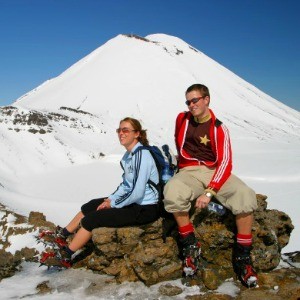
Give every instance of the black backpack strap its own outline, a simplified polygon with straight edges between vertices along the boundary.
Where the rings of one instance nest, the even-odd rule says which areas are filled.
[[[215,123],[215,127],[218,127],[222,124],[222,120],[221,122],[220,120],[216,118]]]
[[[137,152],[142,150],[145,149],[149,151],[151,155],[154,160],[157,170],[158,170],[159,180],[158,184],[154,183],[153,181],[149,179],[147,182],[150,186],[150,187],[154,187],[157,191],[159,195],[159,201],[161,201],[163,194],[161,182],[162,182],[161,173],[162,173],[162,169],[158,161],[150,147],[146,146],[142,145],[144,146],[140,146],[131,154],[134,155],[137,153]]]

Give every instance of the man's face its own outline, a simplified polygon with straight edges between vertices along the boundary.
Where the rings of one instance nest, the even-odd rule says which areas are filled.
[[[194,117],[201,118],[205,117],[209,112],[208,108],[209,100],[209,96],[203,97],[199,91],[192,91],[186,94],[186,99],[189,105],[188,106],[189,111],[191,112]]]

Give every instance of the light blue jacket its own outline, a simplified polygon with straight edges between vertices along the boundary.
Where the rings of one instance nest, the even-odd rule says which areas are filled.
[[[158,191],[147,183],[149,179],[157,184],[159,181],[159,177],[155,162],[152,156],[148,150],[144,149],[132,155],[135,149],[143,145],[138,142],[132,150],[131,152],[126,151],[121,161],[121,165],[124,171],[123,176],[122,174],[123,182],[119,186],[115,192],[108,197],[111,201],[111,207],[116,208],[120,208],[135,203],[142,205],[154,204],[158,202]]]

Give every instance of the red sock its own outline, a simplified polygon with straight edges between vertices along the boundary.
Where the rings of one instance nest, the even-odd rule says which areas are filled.
[[[237,237],[237,243],[243,246],[251,246],[252,244],[252,234],[239,234],[238,232]]]
[[[181,237],[185,237],[191,233],[194,233],[194,228],[192,223],[188,223],[190,224],[180,227],[178,227],[178,230]]]

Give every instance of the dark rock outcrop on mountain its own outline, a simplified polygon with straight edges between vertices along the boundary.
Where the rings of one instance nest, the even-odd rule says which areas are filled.
[[[65,107],[59,107],[62,113],[54,112],[42,112],[34,110],[27,110],[12,106],[5,106],[0,108],[0,122],[7,125],[8,130],[13,130],[17,132],[23,131],[27,131],[34,134],[45,134],[53,132],[53,124],[61,124],[65,122],[69,128],[89,128],[93,131],[92,126],[88,124],[84,124],[79,118],[83,115],[88,115],[92,118],[97,118],[91,114],[91,113],[76,109]],[[63,113],[66,111],[73,112],[73,118]],[[67,127],[66,125],[63,126]]]
[[[176,227],[164,241],[161,218],[155,222],[142,226],[118,228],[98,228],[93,231],[92,242],[87,245],[82,253],[75,257],[73,268],[85,267],[101,274],[111,275],[116,282],[133,281],[142,281],[148,286],[164,281],[181,278],[182,274],[181,262],[177,242]],[[259,274],[259,288],[251,291],[255,293],[256,297],[272,299],[298,299],[299,295],[300,271],[294,264],[287,268],[274,270],[280,262],[282,248],[287,245],[293,226],[289,217],[283,212],[267,209],[266,196],[257,195],[259,207],[255,214],[253,229],[254,248],[252,252],[253,263]],[[201,286],[201,292],[214,291],[226,280],[235,276],[231,264],[232,246],[234,242],[235,230],[234,216],[229,212],[224,216],[219,216],[205,210],[195,214],[193,219],[197,235],[202,245],[202,268],[198,273],[198,277],[191,283]],[[4,250],[10,245],[7,235],[0,243],[2,247],[0,254],[0,279],[13,275],[18,269],[18,265],[24,260],[38,261],[38,253],[33,249],[23,249],[14,255]],[[41,228],[55,229],[55,224],[47,221],[43,214],[36,212],[31,212],[28,220],[28,227],[22,230],[32,231]],[[6,211],[6,216],[0,220],[0,228],[4,232],[10,231],[9,235],[16,234],[19,227],[7,226],[5,221],[12,212]],[[160,286],[161,293],[169,296],[180,293],[180,288],[169,284]],[[237,299],[246,299],[249,292],[236,281],[241,291]],[[290,254],[289,262],[296,262],[300,252]],[[15,214],[16,222],[23,223],[26,218]],[[214,298],[206,298],[210,295],[205,295],[206,299],[216,299]],[[228,295],[224,295],[227,299],[231,299]]]

